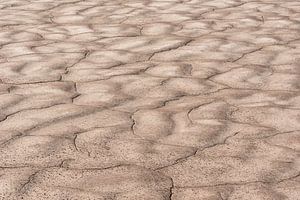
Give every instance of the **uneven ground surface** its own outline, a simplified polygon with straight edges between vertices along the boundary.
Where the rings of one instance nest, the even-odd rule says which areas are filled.
[[[0,199],[88,200],[263,200],[300,199],[300,29],[300,1],[294,0],[91,0],[0,0]]]

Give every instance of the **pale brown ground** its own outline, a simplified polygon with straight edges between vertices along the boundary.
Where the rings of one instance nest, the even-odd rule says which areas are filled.
[[[300,199],[300,51],[300,1],[294,0],[90,0],[0,0],[0,184],[0,199],[27,200],[43,199],[52,200],[256,200]]]

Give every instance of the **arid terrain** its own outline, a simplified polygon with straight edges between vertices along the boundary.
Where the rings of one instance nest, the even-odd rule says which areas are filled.
[[[0,200],[7,200],[287,200],[300,200],[300,0],[0,0]]]

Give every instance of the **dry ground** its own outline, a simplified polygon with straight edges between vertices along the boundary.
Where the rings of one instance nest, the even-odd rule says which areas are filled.
[[[0,0],[0,199],[9,200],[166,200],[300,200],[300,32],[300,1],[296,0]]]

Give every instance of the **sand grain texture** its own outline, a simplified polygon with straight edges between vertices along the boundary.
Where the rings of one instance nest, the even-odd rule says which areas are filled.
[[[58,0],[0,0],[0,199],[9,200],[217,200],[300,200],[300,2],[296,0]]]

